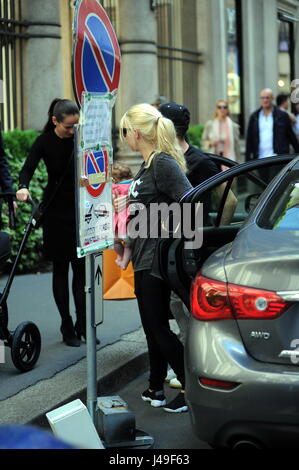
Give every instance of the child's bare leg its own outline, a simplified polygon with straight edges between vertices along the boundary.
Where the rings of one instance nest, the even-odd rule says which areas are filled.
[[[114,249],[118,256],[117,257],[115,261],[118,266],[120,266],[120,264],[122,261],[123,256],[124,252],[124,247],[121,241],[121,240],[116,239],[114,243]]]
[[[119,265],[124,271],[127,267],[130,261],[131,257],[131,253],[132,251],[130,246],[126,244],[125,243],[123,254],[121,263]]]

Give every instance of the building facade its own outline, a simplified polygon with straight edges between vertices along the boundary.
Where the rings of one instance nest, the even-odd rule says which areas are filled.
[[[282,92],[292,93],[291,84],[299,75],[299,0],[101,0],[116,30],[122,53],[121,81],[114,116],[115,128],[124,111],[134,104],[140,102],[154,103],[160,96],[167,100],[183,103],[191,110],[192,124],[203,124],[213,115],[216,99],[228,99],[234,119],[239,123],[244,134],[250,113],[259,106],[259,91],[266,86],[272,88],[275,94]],[[56,95],[73,99],[71,63],[72,55],[72,28],[74,0],[0,0],[0,67],[3,84],[3,102],[0,106],[1,119],[4,129],[11,129],[16,127],[40,129],[45,120],[49,103]],[[118,147],[118,156],[129,160],[135,156],[130,155],[127,149]]]

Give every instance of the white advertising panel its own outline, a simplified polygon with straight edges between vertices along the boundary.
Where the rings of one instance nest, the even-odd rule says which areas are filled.
[[[77,257],[83,257],[88,254],[95,253],[112,246],[114,237],[113,228],[112,188],[111,175],[111,167],[113,159],[113,153],[111,141],[111,118],[115,97],[115,93],[90,93],[84,92],[82,96],[82,106],[80,123],[76,130],[76,183],[77,189],[76,193],[77,201]]]

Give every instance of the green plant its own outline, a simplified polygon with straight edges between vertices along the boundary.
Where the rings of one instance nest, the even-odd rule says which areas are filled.
[[[15,130],[6,132],[3,136],[4,146],[7,158],[14,184],[14,188],[17,189],[19,179],[19,175],[30,148],[39,134],[36,130]],[[42,259],[41,251],[42,237],[42,232],[40,228],[37,230],[32,230],[19,263],[17,273],[33,272],[38,269]],[[6,229],[7,225],[7,217],[3,214],[3,221],[4,229],[10,234],[12,253],[12,258],[16,255],[23,236],[23,231],[30,218],[31,208],[30,204],[18,203],[18,207],[16,215],[16,230]],[[43,162],[41,162],[35,172],[30,184],[30,192],[33,199],[37,201],[41,201],[42,193],[47,181],[47,174],[45,166]]]
[[[195,126],[190,126],[188,130],[187,135],[189,139],[190,144],[196,146],[196,147],[201,148],[201,139],[204,128],[204,126],[202,125],[193,125]]]

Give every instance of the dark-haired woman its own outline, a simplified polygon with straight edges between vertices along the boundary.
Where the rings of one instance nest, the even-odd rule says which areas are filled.
[[[45,258],[53,262],[53,292],[55,301],[61,317],[61,332],[65,343],[69,346],[80,346],[81,336],[86,336],[85,329],[85,264],[84,259],[78,259],[76,253],[75,203],[73,151],[74,145],[74,126],[79,120],[79,110],[76,104],[71,101],[63,99],[55,99],[51,104],[48,114],[48,120],[41,135],[35,141],[21,171],[19,180],[20,184],[19,189],[16,194],[18,201],[25,202],[30,196],[29,189],[29,183],[41,159],[44,161],[48,174],[48,183],[43,194],[43,205],[45,209],[43,220],[43,249]],[[73,270],[73,277],[72,286],[77,319],[75,327],[69,309],[69,294],[68,273],[70,262]]]

